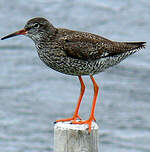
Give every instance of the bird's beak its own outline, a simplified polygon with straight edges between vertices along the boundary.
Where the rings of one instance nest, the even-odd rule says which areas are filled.
[[[23,30],[20,30],[11,34],[8,35],[0,39],[2,40],[16,36],[21,35],[26,35],[28,31],[25,29],[21,29]]]

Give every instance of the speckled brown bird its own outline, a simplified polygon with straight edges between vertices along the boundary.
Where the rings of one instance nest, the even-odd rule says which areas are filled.
[[[70,75],[78,76],[81,86],[80,97],[79,95],[78,103],[76,109],[72,118],[58,120],[55,122],[66,121],[72,121],[73,124],[89,124],[89,132],[91,132],[91,125],[93,120],[96,121],[94,115],[95,111],[95,107],[99,88],[94,79],[93,75],[103,71],[108,68],[113,66],[119,63],[127,57],[132,54],[145,47],[145,42],[118,42],[112,41],[98,35],[93,34],[85,32],[75,31],[67,29],[54,27],[49,21],[44,18],[39,17],[29,20],[23,29],[2,38],[2,40],[15,36],[20,35],[25,35],[33,40],[37,49],[38,54],[41,60],[49,67],[59,72]],[[85,86],[81,76],[89,75],[92,81],[94,88],[94,95],[93,102],[89,119],[85,121],[82,121],[79,115],[79,109],[83,95],[85,90]],[[81,121],[77,121],[78,118]]]

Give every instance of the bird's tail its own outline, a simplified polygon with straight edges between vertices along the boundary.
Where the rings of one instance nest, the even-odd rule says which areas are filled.
[[[145,48],[146,44],[146,42],[124,42],[125,47],[124,45],[124,47],[128,50],[142,49]]]
[[[146,44],[146,42],[116,42],[115,44],[114,42],[115,48],[111,53],[114,54],[118,54],[128,52],[133,52],[131,51],[135,52],[141,49],[145,48]]]

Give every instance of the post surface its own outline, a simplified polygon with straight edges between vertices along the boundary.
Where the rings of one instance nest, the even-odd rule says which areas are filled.
[[[91,133],[89,136],[88,129],[88,125],[86,124],[79,125],[77,124],[70,124],[70,122],[59,122],[55,124],[54,129],[54,152],[98,152],[99,136],[98,132],[99,128],[97,124],[94,121],[92,124]]]

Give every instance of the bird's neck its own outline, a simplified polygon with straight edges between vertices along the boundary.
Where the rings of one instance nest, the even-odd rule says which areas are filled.
[[[52,31],[52,28],[51,31],[48,31],[48,30],[44,32],[40,32],[35,35],[33,35],[30,37],[34,42],[36,44],[41,44],[42,42],[42,44],[50,42],[54,39],[55,39],[55,37],[57,33],[57,29],[55,28],[54,27]]]
[[[39,38],[41,39],[35,39],[33,40],[37,49],[39,50],[37,51],[44,51],[42,50],[48,47],[50,47],[51,44],[55,38],[55,37],[56,36],[52,35],[46,34],[48,35],[45,35],[41,37]]]

